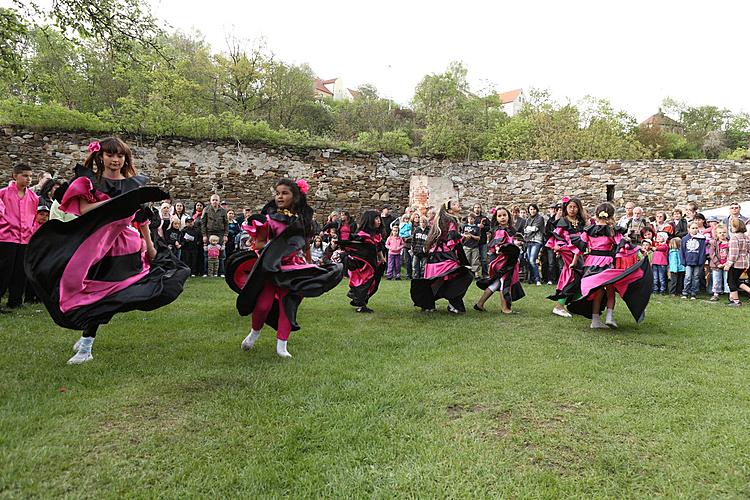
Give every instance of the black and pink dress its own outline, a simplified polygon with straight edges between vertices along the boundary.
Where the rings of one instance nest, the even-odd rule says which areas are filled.
[[[554,231],[546,243],[546,247],[558,251],[563,261],[563,265],[561,269],[555,293],[546,298],[556,301],[563,299],[568,302],[580,296],[580,277],[582,270],[582,263],[580,259],[576,263],[575,269],[571,269],[570,266],[573,261],[577,248],[574,241],[579,235],[583,228],[580,224],[573,224],[566,217],[562,217],[558,222]]]
[[[116,180],[99,177],[79,166],[76,170],[77,177],[66,189],[59,204],[60,211],[74,218],[67,221],[51,220],[40,228],[31,240],[25,263],[30,282],[56,323],[66,328],[81,330],[108,323],[115,313],[133,310],[152,310],[170,303],[178,297],[191,271],[164,245],[158,245],[155,259],[149,260],[146,253],[146,246],[138,229],[149,224],[150,211],[141,207],[146,203],[167,199],[169,194],[156,187],[144,187],[148,179],[142,175]],[[79,199],[92,203],[110,200],[82,215],[79,210]]]
[[[426,260],[424,278],[412,280],[410,292],[414,305],[425,310],[434,310],[436,299],[447,299],[454,308],[461,312],[465,312],[463,298],[473,280],[473,275],[461,243],[462,238],[455,223],[451,222],[448,227],[448,233],[444,234],[432,249],[427,253]]]
[[[568,304],[568,310],[572,313],[591,318],[593,313],[600,313],[601,311],[593,311],[592,302],[597,292],[606,287],[613,287],[625,302],[636,322],[641,322],[645,316],[645,310],[650,298],[653,287],[653,280],[651,267],[647,258],[637,261],[625,269],[618,268],[616,264],[619,255],[628,252],[628,241],[622,234],[626,231],[620,227],[614,228],[608,225],[595,224],[586,228],[576,242],[575,254],[585,255],[580,287],[581,297]],[[606,302],[604,299],[601,306],[603,311]]]
[[[487,245],[493,249],[492,260],[488,266],[489,278],[479,279],[476,284],[482,290],[489,288],[494,292],[501,291],[509,308],[514,301],[519,300],[525,296],[519,277],[519,266],[520,248],[513,243],[512,237],[514,233],[513,229],[496,228],[493,234],[493,240]],[[499,246],[501,251],[494,253],[495,248]]]
[[[338,241],[340,245],[347,255],[347,262],[346,267],[348,272],[350,289],[347,295],[351,300],[350,304],[355,307],[363,307],[367,305],[370,299],[377,291],[386,267],[385,262],[378,260],[382,239],[381,234],[372,235],[365,231],[359,231],[352,239]]]
[[[279,340],[287,340],[291,331],[296,331],[300,329],[297,319],[297,311],[303,297],[317,297],[336,287],[343,277],[343,266],[339,264],[328,264],[321,266],[307,263],[303,254],[307,242],[302,221],[297,215],[288,215],[278,212],[273,204],[268,204],[263,211],[265,220],[252,219],[249,230],[251,237],[255,237],[262,227],[267,233],[268,241],[260,252],[239,293],[236,303],[237,310],[243,317],[252,314],[252,328],[259,331],[265,323],[275,329]]]

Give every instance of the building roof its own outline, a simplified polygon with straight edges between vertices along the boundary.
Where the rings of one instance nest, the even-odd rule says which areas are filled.
[[[682,124],[675,120],[667,116],[660,111],[646,119],[641,125],[647,125],[651,124],[659,126],[663,126],[682,127]]]
[[[499,93],[498,92],[498,96],[502,104],[506,104],[515,101],[522,92],[522,89],[517,89],[505,92]]]
[[[337,79],[323,80],[316,78],[314,81],[314,87],[316,91],[333,96],[333,92],[325,86],[334,83]]]

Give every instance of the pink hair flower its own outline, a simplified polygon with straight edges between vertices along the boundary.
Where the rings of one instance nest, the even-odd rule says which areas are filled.
[[[96,140],[89,143],[87,148],[89,153],[94,153],[99,151],[101,147],[99,141],[96,141]]]
[[[564,196],[561,201],[562,201],[563,204],[570,202],[570,197],[568,196]]]
[[[494,215],[496,212],[496,207],[494,207],[490,209],[490,214]]]
[[[307,194],[309,190],[309,185],[306,180],[302,179],[297,179],[296,183],[298,187],[303,194]]]

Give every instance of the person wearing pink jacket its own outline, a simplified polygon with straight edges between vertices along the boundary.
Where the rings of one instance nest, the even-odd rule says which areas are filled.
[[[13,167],[13,180],[8,187],[0,189],[0,300],[8,292],[7,307],[11,309],[21,307],[26,280],[23,264],[26,248],[33,234],[39,198],[29,187],[32,179],[32,169],[24,164],[18,164]]]
[[[391,233],[386,242],[386,247],[388,250],[387,279],[390,280],[392,279],[401,280],[401,254],[405,244],[404,240],[399,235],[398,227],[394,227],[391,231]]]

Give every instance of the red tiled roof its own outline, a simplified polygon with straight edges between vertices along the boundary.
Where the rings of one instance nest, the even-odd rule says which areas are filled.
[[[353,89],[349,88],[347,88],[347,89],[353,98],[357,98],[359,94],[359,92]]]
[[[331,80],[323,80],[316,78],[314,81],[314,86],[315,90],[328,95],[333,95],[333,92],[326,87],[325,84],[330,84],[335,82],[335,79]]]
[[[667,116],[661,112],[658,112],[645,120],[642,124],[644,125],[653,124],[659,126],[666,125],[664,126],[683,127],[680,123],[673,119]]]
[[[515,101],[517,97],[522,93],[522,89],[515,89],[515,90],[499,93],[498,96],[502,104],[506,104]]]

